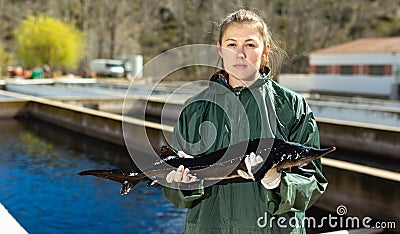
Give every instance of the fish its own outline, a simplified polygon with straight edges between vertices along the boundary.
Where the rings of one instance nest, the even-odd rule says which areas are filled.
[[[147,179],[151,181],[146,185],[152,186],[165,180],[168,173],[182,165],[190,170],[190,175],[195,177],[199,180],[204,180],[211,181],[236,178],[239,177],[238,170],[242,170],[251,174],[254,181],[261,181],[267,171],[276,166],[278,172],[289,170],[294,167],[301,167],[308,164],[311,161],[324,156],[336,150],[334,146],[327,148],[320,149],[293,142],[286,141],[275,138],[258,138],[240,142],[208,154],[201,154],[188,158],[183,158],[179,156],[177,151],[168,146],[162,146],[159,155],[160,158],[150,166],[142,170],[136,169],[118,169],[88,170],[79,172],[78,175],[83,176],[89,175],[108,179],[122,184],[120,195],[126,195],[141,181]],[[255,165],[254,167],[248,168],[245,163],[246,159],[253,152],[259,160],[259,164]]]

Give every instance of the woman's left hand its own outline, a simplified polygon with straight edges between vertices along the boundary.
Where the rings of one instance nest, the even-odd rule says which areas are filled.
[[[280,183],[281,179],[281,173],[277,171],[277,169],[278,168],[274,167],[267,171],[267,172],[261,181],[261,182],[266,189],[274,189],[278,187]]]
[[[174,182],[191,183],[199,181],[197,177],[193,175],[190,174],[190,170],[188,168],[184,168],[184,167],[185,166],[181,165],[175,170],[173,170],[167,174],[166,179],[167,182],[170,183]]]
[[[277,171],[277,167],[273,167],[269,170],[268,170],[261,181],[261,182],[265,188],[269,189],[273,189],[278,187],[280,183],[281,179],[281,173]],[[252,174],[251,168],[263,162],[263,159],[259,156],[254,153],[250,153],[250,155],[245,158],[245,162],[247,170],[247,172],[246,172],[242,170],[238,170],[237,172],[242,178],[249,179],[254,179],[253,172]]]

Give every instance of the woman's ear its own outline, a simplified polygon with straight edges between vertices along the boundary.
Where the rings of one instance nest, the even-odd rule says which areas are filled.
[[[217,42],[216,46],[217,46],[219,56],[222,58],[223,56],[222,55],[222,51],[220,42]]]
[[[264,49],[263,56],[264,58],[264,56],[267,57],[270,50],[270,45],[268,44],[267,43]]]
[[[270,50],[270,46],[271,45],[267,44],[264,49],[261,59],[261,67],[268,66],[268,55]]]

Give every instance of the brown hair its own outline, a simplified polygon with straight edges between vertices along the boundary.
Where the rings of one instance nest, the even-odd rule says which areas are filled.
[[[274,78],[279,71],[283,61],[287,55],[285,51],[280,48],[277,43],[272,37],[271,33],[264,20],[258,15],[254,12],[249,10],[241,9],[230,14],[224,19],[220,25],[219,30],[219,43],[222,44],[222,38],[228,26],[232,24],[241,24],[245,23],[254,25],[259,32],[264,44],[264,48],[268,43],[270,46],[270,50],[266,61],[262,61],[261,66],[259,70],[262,73],[267,73],[271,70],[271,77]],[[226,74],[224,71],[222,74]]]

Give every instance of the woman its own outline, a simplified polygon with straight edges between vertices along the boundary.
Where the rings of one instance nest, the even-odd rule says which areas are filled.
[[[210,86],[199,94],[188,100],[175,128],[172,146],[188,154],[195,155],[212,152],[238,142],[261,137],[273,137],[319,148],[319,135],[316,122],[311,111],[304,98],[285,88],[270,79],[270,70],[268,64],[276,73],[279,61],[278,51],[263,20],[255,13],[245,10],[240,10],[229,15],[221,24],[219,40],[217,44],[225,69],[213,75]],[[163,195],[179,208],[188,208],[185,232],[191,233],[303,233],[306,229],[301,225],[306,211],[326,189],[327,182],[322,174],[320,160],[316,160],[301,168],[294,168],[289,172],[278,173],[275,169],[267,172],[261,183],[241,178],[221,181],[211,186],[206,186],[191,175],[189,171],[181,166],[167,176],[167,181],[176,184],[178,189],[163,187]],[[198,183],[198,189],[190,190],[181,190],[178,185],[183,183]],[[241,172],[241,177],[248,178],[248,173]]]

